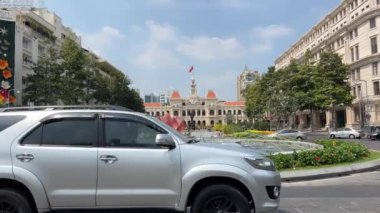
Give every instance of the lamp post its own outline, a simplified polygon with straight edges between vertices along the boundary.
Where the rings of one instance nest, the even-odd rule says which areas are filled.
[[[360,127],[363,128],[366,122],[366,105],[364,105],[364,116],[365,122],[363,122],[363,111],[362,100],[363,102],[362,92],[360,91],[358,95],[359,95],[359,113]],[[368,96],[367,81],[365,80],[356,80],[359,82],[365,82],[366,89],[365,98],[366,100]]]

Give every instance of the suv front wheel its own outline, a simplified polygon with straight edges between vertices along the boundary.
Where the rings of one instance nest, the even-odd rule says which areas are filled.
[[[192,207],[192,213],[214,213],[212,212],[219,213],[250,213],[254,211],[251,211],[248,199],[237,189],[233,187],[228,185],[221,184],[219,185],[212,185],[205,188],[199,192],[194,201]]]
[[[32,207],[26,198],[21,194],[16,191],[9,189],[0,189],[0,212],[3,213],[32,213]]]

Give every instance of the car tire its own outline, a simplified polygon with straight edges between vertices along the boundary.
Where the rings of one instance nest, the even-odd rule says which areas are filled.
[[[34,213],[33,208],[29,201],[28,200],[23,194],[18,192],[18,191],[10,189],[0,189],[0,212],[5,212],[26,213]]]
[[[335,135],[333,134],[331,134],[330,137],[331,139],[335,139]]]
[[[228,212],[249,213],[253,212],[250,207],[248,199],[243,195],[243,193],[234,187],[229,185],[219,184],[217,185],[212,185],[205,188],[199,192],[194,200],[191,210],[192,213],[219,212],[219,211],[224,212]],[[227,204],[230,208],[224,208]]]
[[[356,138],[355,135],[351,134],[349,135],[349,139],[355,139]]]

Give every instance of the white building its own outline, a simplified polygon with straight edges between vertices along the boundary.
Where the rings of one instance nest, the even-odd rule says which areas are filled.
[[[12,48],[14,45],[14,56],[12,59],[4,56],[9,63],[10,64],[9,69],[12,73],[12,78],[8,79],[10,83],[9,93],[15,94],[15,104],[20,106],[24,102],[27,102],[22,100],[22,94],[26,84],[26,79],[27,75],[32,73],[32,64],[38,61],[38,57],[45,55],[50,46],[59,47],[67,36],[68,37],[72,38],[81,46],[81,39],[69,28],[64,26],[60,17],[46,9],[0,9],[0,29],[4,29],[8,32],[6,33],[15,36],[9,39],[14,41]],[[4,26],[11,26],[9,29]]]
[[[337,122],[339,126],[352,126],[356,127],[364,125],[380,125],[380,73],[379,69],[380,53],[378,46],[380,35],[380,0],[344,0],[340,5],[325,17],[277,59],[275,62],[276,69],[280,69],[289,65],[292,59],[301,60],[307,50],[310,50],[314,61],[318,61],[322,50],[331,50],[342,56],[343,62],[349,65],[351,72],[349,81],[352,88],[352,93],[355,98],[352,106],[345,108],[340,108],[337,112]],[[326,126],[331,126],[332,117],[332,113],[326,113]],[[306,123],[307,117],[301,117],[301,123]]]
[[[260,78],[260,74],[258,71],[250,70],[246,65],[243,71],[237,78],[237,100],[240,101],[245,101],[244,93],[248,87],[248,86],[253,84]]]

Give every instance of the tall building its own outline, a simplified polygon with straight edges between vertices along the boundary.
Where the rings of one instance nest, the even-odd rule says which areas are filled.
[[[154,94],[155,93],[150,93],[152,94],[146,94],[144,97],[144,102],[147,103],[155,103],[160,102],[160,100],[159,96]]]
[[[298,61],[302,60],[307,50],[310,50],[313,61],[318,61],[322,50],[331,50],[341,55],[343,62],[349,65],[350,71],[349,81],[354,99],[352,106],[345,108],[340,106],[336,112],[337,122],[338,126],[342,126],[357,127],[365,125],[380,125],[380,69],[379,71],[380,52],[378,46],[380,34],[380,0],[344,0],[331,12],[318,23],[278,58],[275,62],[276,69],[283,68],[290,64],[291,59]],[[321,118],[325,117],[326,122],[326,126],[332,126],[332,112],[327,112],[325,116],[316,116]],[[306,122],[307,117],[301,117],[301,122]]]
[[[40,8],[27,8],[31,1],[8,1],[12,3],[8,9],[4,8],[0,9],[0,80],[1,84],[0,91],[0,107],[10,103],[17,105],[28,104],[34,100],[23,100],[23,92],[27,84],[27,74],[33,74],[32,67],[39,59],[47,54],[50,47],[59,49],[66,38],[72,38],[77,44],[81,46],[81,38],[74,33],[70,28],[63,25],[61,18],[54,13],[46,9]],[[111,75],[121,71],[116,68],[105,60],[86,50],[98,63],[103,75]]]
[[[243,71],[237,78],[237,100],[240,101],[245,101],[244,93],[249,85],[250,85],[256,82],[260,77],[260,73],[258,71],[250,70],[246,65]]]
[[[63,26],[61,18],[46,9],[24,9],[11,8],[0,10],[0,69],[4,72],[0,78],[2,85],[2,90],[8,92],[2,97],[12,97],[6,101],[14,102],[17,106],[23,103],[22,97],[23,95],[23,90],[26,86],[26,78],[28,74],[32,74],[32,67],[33,63],[37,62],[39,58],[44,56],[50,46],[58,48],[66,37],[72,37],[80,46],[81,40],[70,28]],[[8,72],[8,75],[3,74]]]
[[[190,88],[190,96],[186,98],[181,96],[181,94],[176,90],[171,93],[169,100],[169,104],[165,105],[158,102],[154,103],[145,103],[144,105],[147,114],[154,116],[164,116],[166,112],[173,116],[181,118],[190,126],[191,120],[192,115],[195,122],[195,127],[200,128],[211,127],[218,123],[223,124],[230,123],[228,122],[237,123],[249,120],[248,119],[245,113],[245,103],[242,101],[232,102],[220,101],[213,90],[208,91],[205,97],[198,96],[195,80],[192,78]]]

